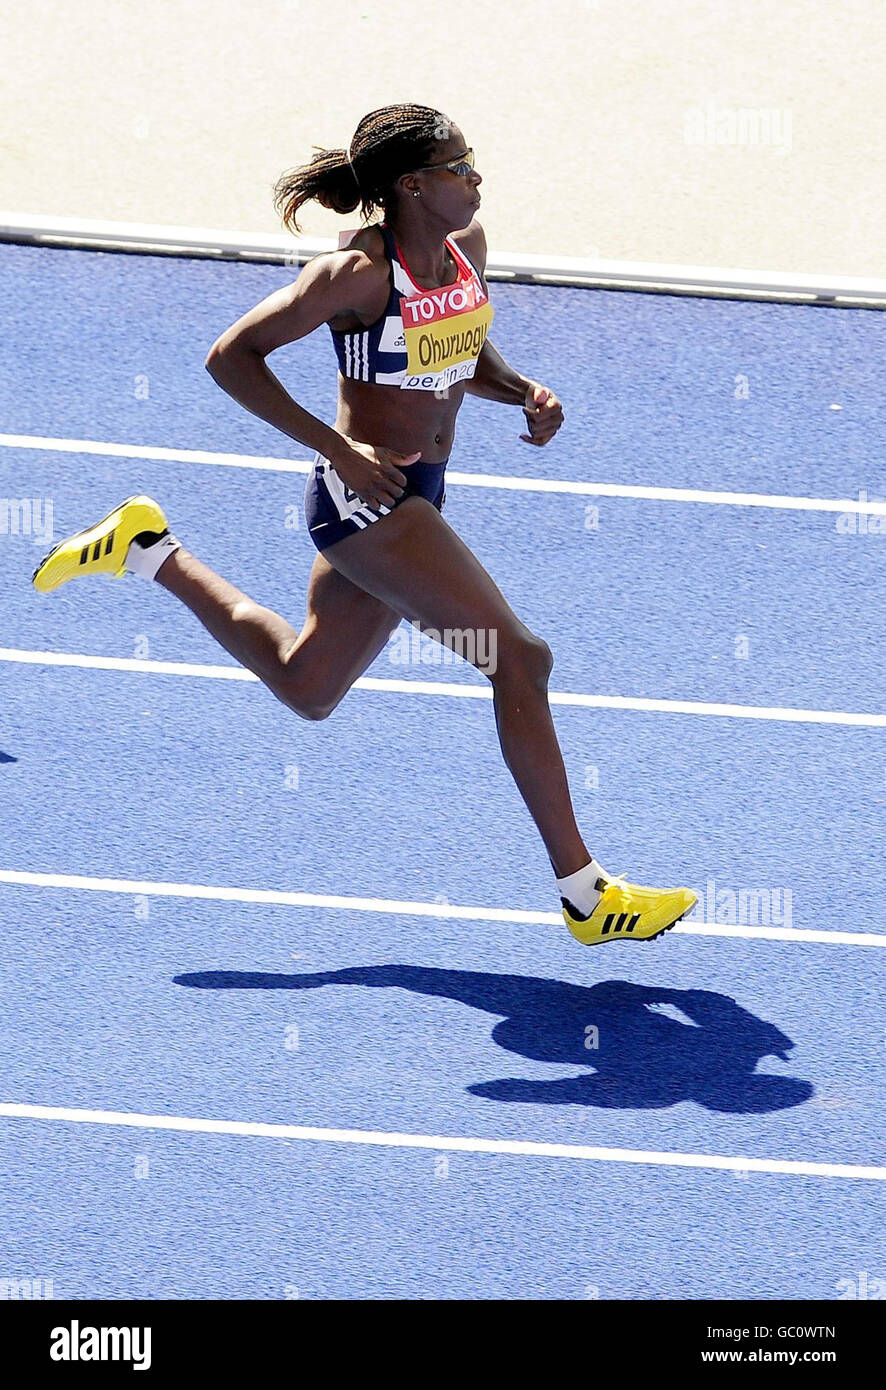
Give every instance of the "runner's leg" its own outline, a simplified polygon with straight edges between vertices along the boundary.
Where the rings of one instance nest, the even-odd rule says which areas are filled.
[[[401,619],[398,612],[352,583],[318,552],[313,564],[307,598],[307,616],[300,633],[272,609],[259,605],[184,549],[176,550],[158,570],[157,582],[188,606],[212,635],[235,659],[258,676],[279,700],[305,719],[325,719],[382,649]]]
[[[564,877],[586,866],[591,858],[576,824],[565,769],[547,699],[547,683],[553,660],[549,647],[518,618],[482,565],[432,504],[420,496],[410,496],[380,521],[330,546],[325,553],[332,565],[345,577],[400,615],[441,633],[446,629],[481,629],[496,635],[495,671],[484,672],[492,682],[496,723],[504,759],[542,836],[557,877]]]

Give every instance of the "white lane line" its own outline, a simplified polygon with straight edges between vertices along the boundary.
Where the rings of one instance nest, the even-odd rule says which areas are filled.
[[[871,728],[886,728],[886,714],[862,713],[782,707],[749,706],[729,703],[610,696],[550,691],[549,703],[559,706],[764,720]],[[257,682],[255,675],[241,667],[149,660],[0,647],[0,661],[28,664]],[[367,677],[356,679],[352,688],[379,692],[487,699],[492,699],[492,686],[485,685]]]
[[[259,678],[241,666],[204,665],[184,662],[157,661],[22,649],[0,648],[0,660],[16,663],[87,668],[156,674],[165,674],[257,682]]]
[[[881,1181],[886,1180],[886,1166],[816,1162],[661,1151],[651,1151],[544,1142],[332,1128],[287,1124],[220,1120],[17,1103],[0,1103],[0,1116],[14,1119],[39,1120],[184,1132],[231,1135],[332,1143],[551,1158],[673,1167]]]
[[[560,912],[537,911],[455,905],[443,903],[363,897],[146,880],[135,880],[57,873],[22,871],[0,868],[0,882],[15,886],[78,890],[302,907],[312,907],[469,921],[565,927]],[[760,926],[684,921],[674,928],[674,932],[701,936],[833,945],[886,946],[886,933],[856,933],[839,930],[820,930],[764,925]]]
[[[176,462],[259,469],[267,471],[306,473],[310,471],[313,462],[274,457],[255,456],[230,453],[113,443],[109,442],[23,435],[0,434],[0,446],[21,449],[32,449],[48,452],[87,454],[104,457],[114,457],[163,462]]]
[[[859,499],[828,499],[782,495],[546,479],[458,471],[450,469],[447,473],[447,483],[480,488],[593,497],[597,496],[808,511],[886,515],[886,501],[863,501]],[[0,446],[49,452],[65,452],[166,462],[178,462],[306,474],[312,468],[312,461],[200,450],[180,449],[25,435],[0,434]]]

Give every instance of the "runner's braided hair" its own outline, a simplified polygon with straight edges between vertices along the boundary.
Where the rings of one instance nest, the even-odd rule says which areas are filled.
[[[366,114],[358,124],[349,149],[318,150],[309,164],[284,173],[274,187],[274,204],[285,226],[293,232],[300,232],[295,215],[304,203],[313,200],[338,213],[348,214],[361,205],[364,223],[378,207],[388,213],[393,207],[395,182],[402,175],[434,161],[435,145],[450,138],[451,122],[437,110],[426,106],[406,103],[386,106]]]

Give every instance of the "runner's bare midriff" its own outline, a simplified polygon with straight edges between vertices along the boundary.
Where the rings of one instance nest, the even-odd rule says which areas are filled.
[[[339,374],[339,404],[334,429],[357,441],[407,454],[421,450],[421,461],[442,462],[448,459],[452,451],[456,418],[466,389],[464,381],[449,387],[445,397],[431,391],[403,390],[396,386],[381,385],[344,378]]]

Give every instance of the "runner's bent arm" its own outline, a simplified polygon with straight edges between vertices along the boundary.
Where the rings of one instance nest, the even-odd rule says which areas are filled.
[[[420,454],[402,455],[351,440],[298,405],[267,366],[264,358],[277,348],[303,337],[339,315],[375,316],[380,292],[385,293],[380,270],[362,251],[348,250],[320,255],[306,265],[295,283],[272,294],[230,327],[211,348],[205,364],[215,381],[239,403],[277,429],[330,460],[343,482],[371,506],[390,505],[403,495],[407,481],[397,464],[413,462]]]
[[[331,318],[371,306],[373,291],[377,291],[377,271],[363,252],[346,250],[322,255],[307,263],[294,283],[271,294],[226,330],[211,347],[205,365],[213,379],[242,406],[298,442],[328,458],[334,464],[349,447],[343,436],[296,403],[265,362],[265,357],[278,348],[308,335]]]
[[[503,403],[523,405],[531,381],[514,370],[503,358],[487,337],[481,350],[474,375],[465,384],[466,393]],[[480,276],[484,291],[488,294],[488,287],[485,280],[485,270],[487,258],[487,243],[482,225],[475,218],[462,235],[453,238],[466,253]]]
[[[478,358],[474,375],[466,383],[466,393],[506,404],[523,405],[528,389],[534,383],[519,373],[506,362],[487,337]]]
[[[563,424],[562,404],[552,390],[512,369],[487,337],[478,358],[474,376],[465,382],[465,393],[503,403],[519,405],[524,409],[529,433],[519,437],[527,442],[541,446],[548,442]],[[488,293],[485,277],[487,247],[484,229],[475,219],[462,236],[454,239],[463,247],[480,275],[484,289]]]

